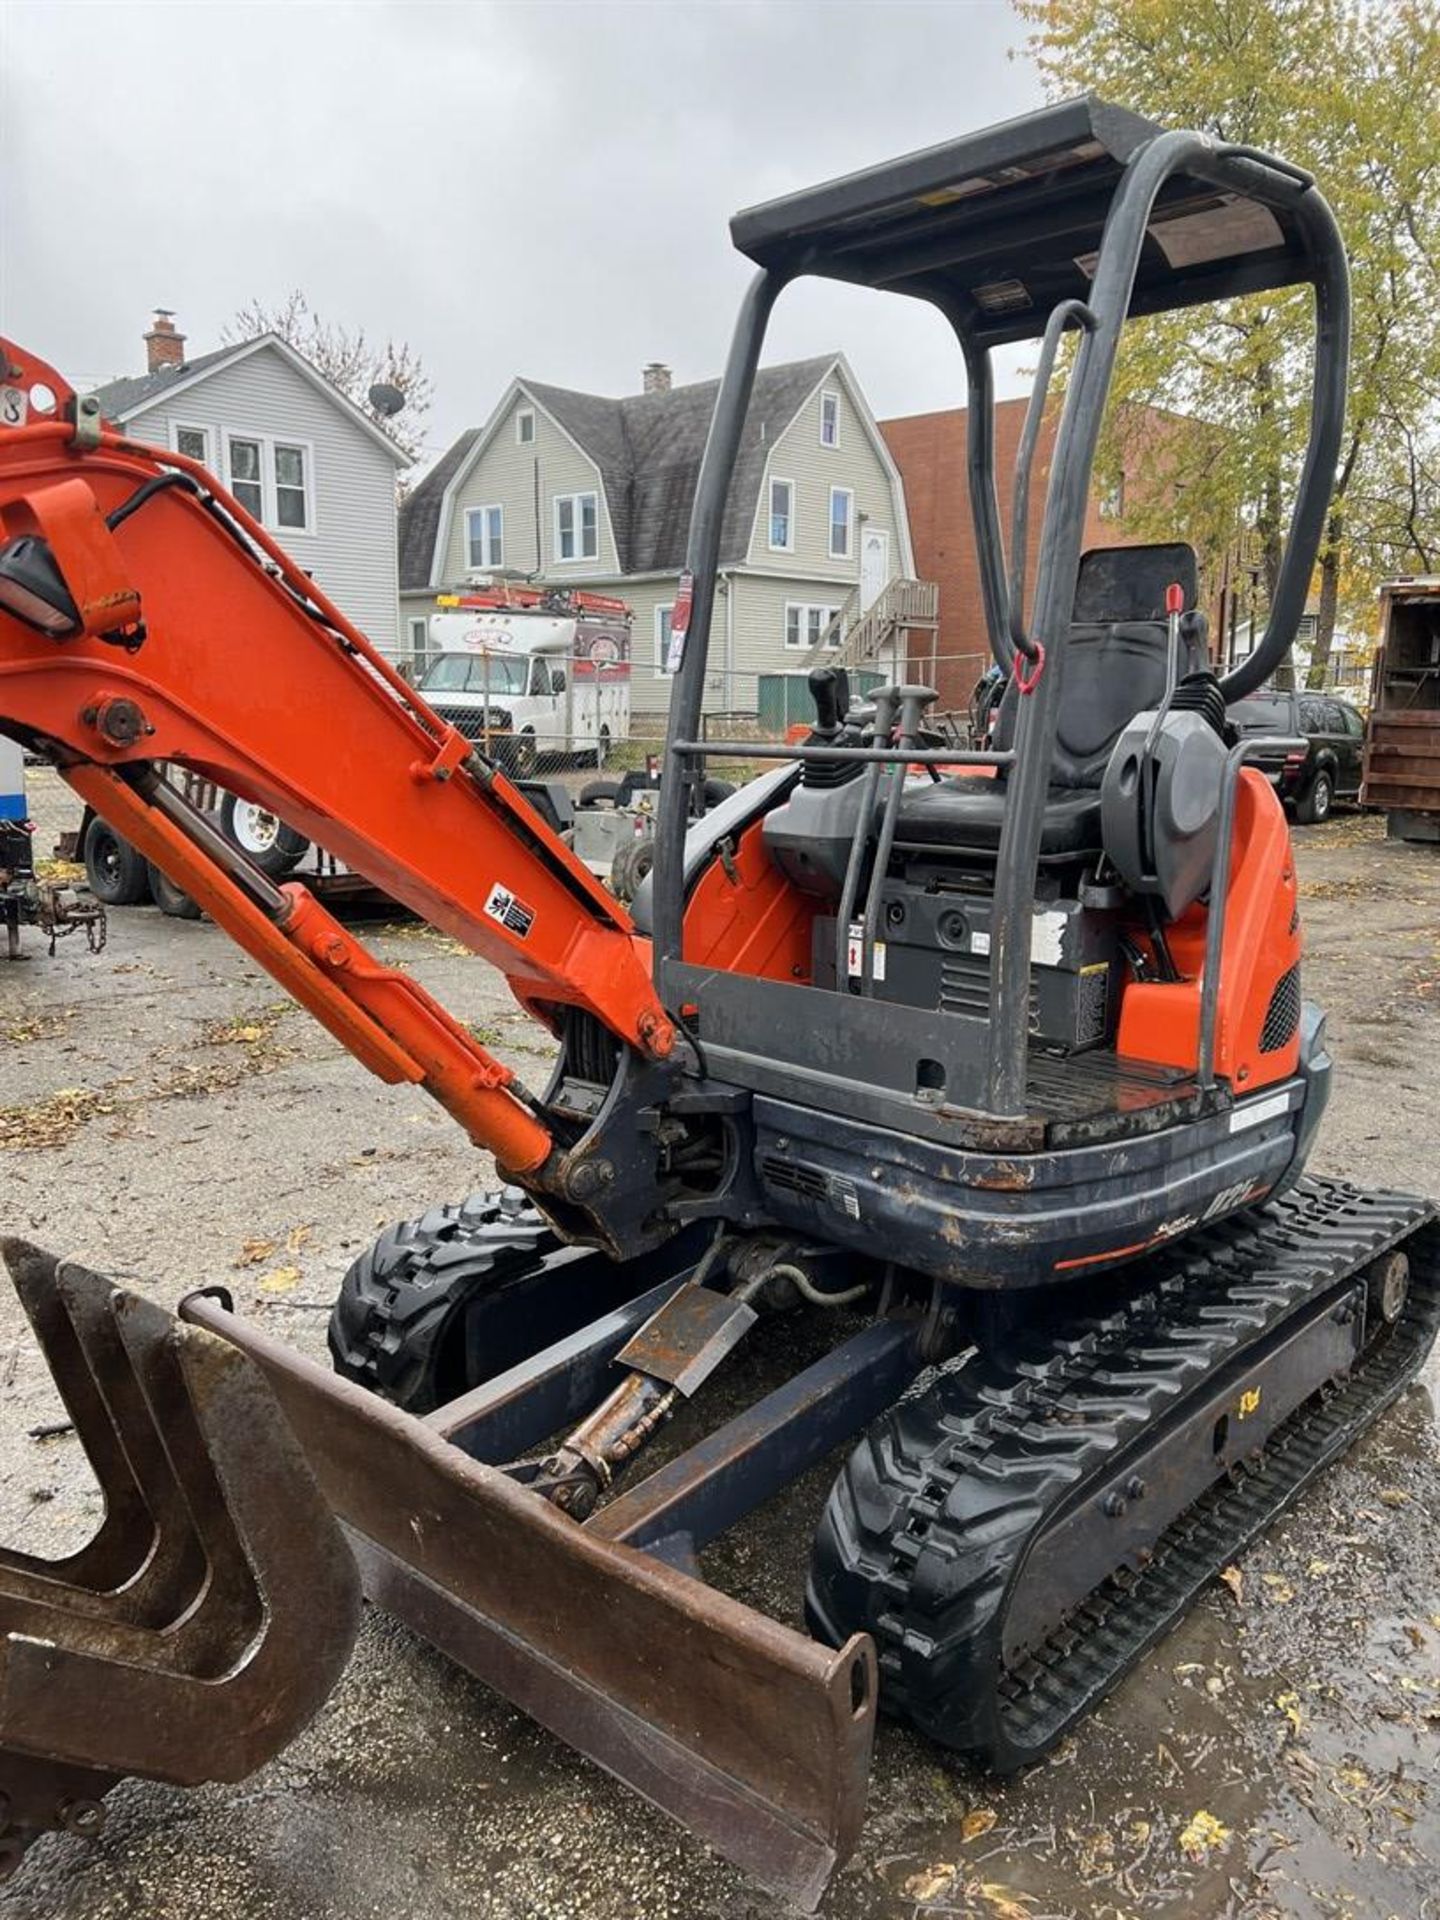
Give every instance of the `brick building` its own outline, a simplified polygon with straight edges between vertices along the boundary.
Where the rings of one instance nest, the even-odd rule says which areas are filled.
[[[976,681],[990,661],[970,507],[966,467],[966,410],[961,408],[883,421],[879,425],[903,479],[917,575],[939,586],[939,635],[934,666],[942,707],[965,707]],[[1011,528],[1011,485],[1027,404],[1023,397],[995,404],[995,466],[1002,528],[1008,545]],[[1033,593],[1036,551],[1058,422],[1058,408],[1051,408],[1042,424],[1031,475],[1027,601]],[[1124,484],[1111,496],[1091,495],[1081,549],[1130,544],[1144,537],[1125,531]]]

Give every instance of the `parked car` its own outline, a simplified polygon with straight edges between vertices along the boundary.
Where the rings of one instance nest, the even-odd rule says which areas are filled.
[[[1242,735],[1272,735],[1305,739],[1305,748],[1258,756],[1254,763],[1270,776],[1286,806],[1303,825],[1325,821],[1336,802],[1359,803],[1365,723],[1361,713],[1347,701],[1329,693],[1264,689],[1232,705],[1229,716]]]

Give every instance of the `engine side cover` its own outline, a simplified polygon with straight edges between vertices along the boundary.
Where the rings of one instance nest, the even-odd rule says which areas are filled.
[[[1148,753],[1152,775],[1144,777],[1154,713],[1141,713],[1124,729],[1113,750],[1101,784],[1102,838],[1106,853],[1131,891],[1159,896],[1170,919],[1177,917],[1204,892],[1210,881],[1227,755],[1224,745],[1202,715],[1188,711],[1167,712]]]

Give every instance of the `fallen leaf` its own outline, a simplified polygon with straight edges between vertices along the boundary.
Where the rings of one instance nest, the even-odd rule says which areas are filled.
[[[240,1253],[232,1264],[236,1269],[259,1264],[268,1259],[279,1243],[272,1239],[250,1238],[242,1242]]]
[[[1329,1574],[1334,1570],[1333,1563],[1320,1559],[1312,1559],[1307,1566],[1307,1574],[1311,1577],[1319,1577]]]
[[[1283,1693],[1276,1698],[1275,1706],[1286,1717],[1297,1734],[1302,1728],[1302,1714],[1299,1696],[1294,1691]]]
[[[1237,1602],[1243,1601],[1243,1574],[1238,1566],[1231,1564],[1222,1569],[1218,1577],[1228,1588]]]
[[[279,1267],[258,1278],[257,1287],[263,1293],[274,1295],[287,1293],[295,1288],[301,1278],[301,1270],[297,1267],[288,1265]]]
[[[315,1229],[313,1224],[302,1224],[291,1228],[286,1239],[286,1250],[292,1254],[301,1252],[313,1240]]]
[[[1178,1837],[1178,1846],[1188,1859],[1197,1864],[1204,1862],[1214,1850],[1229,1843],[1232,1832],[1207,1810],[1201,1809],[1196,1812]]]
[[[927,1867],[905,1881],[902,1890],[907,1897],[919,1903],[930,1902],[950,1891],[956,1879],[957,1869],[953,1864],[941,1862]]]
[[[1032,1902],[1029,1896],[1015,1894],[1012,1890],[1000,1883],[981,1883],[978,1889],[980,1895],[993,1910],[997,1920],[1031,1920]]]
[[[1411,1497],[1407,1492],[1397,1488],[1387,1488],[1380,1491],[1379,1499],[1387,1508],[1396,1509],[1409,1504]]]
[[[978,1838],[989,1832],[996,1825],[998,1816],[994,1810],[987,1808],[976,1808],[967,1813],[961,1823],[961,1838],[964,1843]]]
[[[1295,1596],[1293,1587],[1282,1576],[1272,1573],[1266,1573],[1261,1576],[1263,1584],[1269,1589],[1271,1601],[1276,1604],[1286,1604],[1293,1600]]]

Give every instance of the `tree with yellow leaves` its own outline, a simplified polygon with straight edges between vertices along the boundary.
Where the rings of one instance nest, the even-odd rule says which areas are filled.
[[[1349,411],[1319,567],[1311,685],[1324,684],[1341,597],[1368,616],[1379,578],[1440,563],[1440,0],[1015,0],[1048,92],[1057,97],[1088,89],[1167,124],[1199,127],[1222,139],[1267,148],[1311,170],[1336,213],[1350,253],[1354,314]],[[1098,464],[1102,484],[1126,479],[1127,521],[1142,531],[1172,534],[1178,493],[1188,528],[1212,561],[1246,531],[1259,546],[1261,586],[1273,592],[1290,501],[1305,445],[1312,322],[1308,292],[1292,290],[1134,322],[1123,345]],[[1163,439],[1164,475],[1156,472],[1156,438],[1135,429],[1151,407],[1205,422],[1204,429]]]

